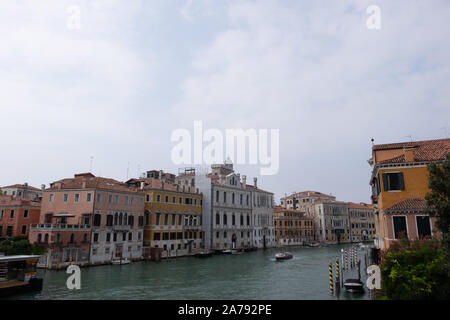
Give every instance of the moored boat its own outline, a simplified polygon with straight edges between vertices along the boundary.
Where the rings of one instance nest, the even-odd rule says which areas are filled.
[[[43,283],[43,279],[36,277],[36,265],[40,257],[36,255],[16,255],[14,256],[0,256],[0,296],[4,297],[9,295],[33,291],[38,291],[42,290]]]
[[[289,252],[283,252],[275,254],[275,259],[278,261],[284,260],[288,260],[293,258],[293,255]]]
[[[352,293],[356,292],[360,292],[364,291],[364,286],[362,282],[358,279],[347,279],[344,283],[345,290],[348,292],[352,292]]]

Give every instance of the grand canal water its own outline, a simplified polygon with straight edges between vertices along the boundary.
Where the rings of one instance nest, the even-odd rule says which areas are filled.
[[[218,255],[202,259],[191,257],[158,262],[138,262],[127,265],[109,265],[81,269],[81,290],[69,290],[66,286],[66,281],[69,275],[63,271],[38,271],[39,276],[44,278],[43,292],[12,296],[11,299],[136,299],[199,299],[203,300],[216,299],[244,299],[257,300],[261,299],[290,300],[304,299],[315,300],[344,299],[369,299],[367,288],[364,294],[352,294],[341,291],[339,298],[329,295],[328,264],[340,256],[340,249],[350,245],[336,245],[321,248],[292,247],[288,250],[294,254],[294,259],[280,262],[274,261],[274,255],[280,249],[270,249],[236,255]],[[361,278],[364,283],[366,276],[364,272],[364,251],[359,251],[361,263]],[[356,269],[343,275],[345,279],[356,277]]]

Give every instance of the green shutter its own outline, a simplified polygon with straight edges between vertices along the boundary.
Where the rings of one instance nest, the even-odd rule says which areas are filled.
[[[388,178],[386,173],[383,173],[382,176],[383,181],[383,185],[384,191],[388,191],[389,190],[388,187]]]
[[[400,190],[405,190],[404,181],[403,173],[401,171],[399,174],[399,180]]]

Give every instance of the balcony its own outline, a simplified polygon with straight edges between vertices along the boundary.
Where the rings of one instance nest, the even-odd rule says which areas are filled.
[[[67,224],[31,224],[30,231],[83,231],[88,231],[91,229],[91,225],[68,224]]]
[[[113,230],[116,231],[129,231],[131,228],[131,226],[127,225],[115,225],[114,227],[113,225]]]

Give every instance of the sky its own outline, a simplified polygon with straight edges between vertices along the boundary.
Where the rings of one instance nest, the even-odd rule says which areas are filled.
[[[279,129],[279,169],[276,175],[260,175],[260,165],[235,165],[235,169],[251,183],[258,176],[258,187],[274,193],[276,199],[296,191],[313,190],[335,195],[341,201],[370,202],[370,176],[371,138],[376,144],[450,137],[450,2],[445,0],[416,1],[348,0],[332,1],[314,0],[221,0],[128,0],[70,0],[36,1],[0,0],[0,125],[1,131],[0,186],[26,182],[36,187],[86,171],[123,181],[152,168],[177,173],[180,166],[172,162],[171,151],[175,145],[171,138],[173,131],[182,128],[193,132],[194,121],[202,121],[204,129]],[[373,4],[379,8],[379,29],[369,29],[366,22],[373,14],[366,9]]]

